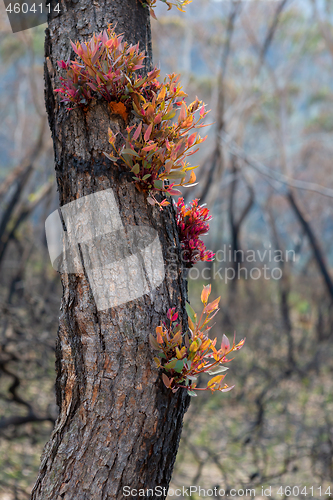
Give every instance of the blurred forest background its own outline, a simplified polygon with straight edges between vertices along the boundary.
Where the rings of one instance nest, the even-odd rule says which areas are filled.
[[[192,402],[186,418],[171,487],[197,485],[208,488],[243,488],[291,486],[320,487],[312,498],[329,498],[326,488],[330,485],[333,496],[333,395],[332,391],[333,319],[333,216],[333,2],[329,0],[261,0],[245,1],[193,0],[184,14],[159,6],[156,10],[158,21],[152,20],[154,59],[163,74],[181,71],[184,89],[190,97],[203,99],[211,111],[206,130],[208,138],[192,162],[202,164],[196,172],[200,184],[183,193],[188,200],[197,196],[213,213],[210,234],[205,237],[206,246],[217,254],[217,260],[190,273],[189,292],[192,306],[199,306],[202,284],[212,283],[212,298],[221,295],[221,307],[212,336],[246,337],[246,344],[229,366],[227,383],[236,387],[228,394],[200,393]],[[46,244],[44,220],[57,207],[58,199],[53,170],[53,148],[44,107],[43,50],[45,25],[12,35],[3,4],[0,15],[0,451],[0,500],[27,500],[39,468],[40,455],[56,420],[54,350],[61,294],[60,278],[50,265]],[[305,498],[295,490],[291,498]]]

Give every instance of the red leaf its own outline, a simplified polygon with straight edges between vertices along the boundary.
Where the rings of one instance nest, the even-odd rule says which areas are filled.
[[[142,123],[140,120],[140,123],[135,132],[133,136],[133,140],[137,140],[140,134],[142,127]]]
[[[144,135],[144,140],[147,142],[149,140],[152,130],[152,124],[150,124],[147,129]]]
[[[154,205],[156,204],[156,202],[153,198],[149,197],[147,197],[147,200],[149,204]]]
[[[227,392],[231,390],[236,386],[235,385],[228,387],[227,385],[225,388],[221,389],[221,392]]]
[[[192,146],[195,140],[197,134],[195,133],[194,133],[190,136],[189,137],[187,141],[187,146],[190,147]]]
[[[157,18],[153,10],[154,9],[150,9],[150,14],[156,21],[157,19]]]
[[[175,309],[176,308],[170,308],[167,313],[167,318],[171,320],[172,317],[174,313]]]
[[[167,192],[171,195],[175,196],[179,196],[182,195],[181,191],[180,191],[176,189],[168,189]]]
[[[179,123],[183,122],[186,118],[187,114],[186,106],[183,102],[182,104],[178,120],[178,124]]]
[[[156,144],[152,143],[154,144],[151,144],[143,148],[142,149],[143,152],[148,152],[156,148]]]
[[[160,113],[155,117],[154,122],[154,124],[158,124],[161,123],[162,119],[162,113]]]
[[[230,346],[230,344],[229,340],[225,334],[223,334],[221,345],[221,351],[225,351],[225,352],[229,350]]]

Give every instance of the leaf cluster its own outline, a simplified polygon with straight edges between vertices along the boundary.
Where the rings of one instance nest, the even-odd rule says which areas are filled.
[[[207,334],[211,327],[207,326],[217,313],[220,297],[208,304],[208,300],[211,290],[211,285],[203,286],[201,300],[204,306],[199,319],[188,302],[186,306],[188,316],[189,332],[183,334],[181,326],[177,321],[178,315],[174,308],[169,309],[167,316],[170,324],[163,323],[156,328],[156,337],[150,334],[150,342],[153,349],[157,351],[157,355],[154,359],[158,367],[163,369],[169,375],[161,374],[165,386],[175,392],[181,387],[186,388],[191,396],[197,396],[195,391],[204,390],[227,392],[233,388],[223,383],[226,374],[222,374],[229,368],[222,366],[232,360],[225,357],[232,352],[238,350],[243,346],[245,339],[236,344],[234,339],[232,347],[227,337],[223,335],[220,349],[215,349],[217,339],[211,340]],[[206,388],[197,388],[198,375],[205,373],[212,376],[208,382]]]
[[[142,68],[145,57],[144,53],[139,51],[139,45],[130,45],[124,41],[122,36],[116,34],[113,27],[109,25],[108,30],[95,35],[87,42],[71,42],[73,50],[78,56],[77,60],[58,61],[59,66],[66,71],[66,77],[61,77],[62,87],[55,90],[62,96],[61,102],[86,108],[93,99],[102,99],[108,102],[111,112],[121,115],[127,123],[129,115],[138,119],[135,125],[127,127],[127,138],[123,137],[122,146],[116,148],[116,136],[109,128],[109,141],[114,150],[112,154],[105,152],[105,156],[115,162],[121,159],[133,174],[133,178],[138,188],[148,194],[148,202],[161,208],[170,203],[166,200],[158,202],[155,194],[178,195],[182,194],[176,187],[194,184],[196,177],[193,171],[186,180],[189,171],[195,169],[185,159],[197,151],[196,146],[205,141],[193,130],[205,126],[199,123],[207,114],[204,105],[198,98],[188,106],[185,101],[186,95],[179,83],[179,76],[175,74],[169,75],[162,83],[157,80],[160,71],[155,68],[144,77],[136,72]]]
[[[148,202],[152,204],[157,204],[161,207],[169,203],[165,200],[160,203],[155,198],[156,193],[161,192],[167,195],[182,195],[176,187],[194,184],[196,177],[193,171],[193,167],[185,160],[199,149],[195,147],[206,140],[192,130],[205,126],[198,123],[207,115],[204,105],[197,98],[188,107],[184,99],[187,96],[178,82],[180,76],[173,74],[167,77],[163,83],[155,82],[155,89],[151,90],[148,98],[138,92],[132,92],[132,103],[134,115],[139,119],[139,123],[127,128],[127,138],[124,145],[119,150],[116,146],[116,135],[109,128],[109,141],[114,149],[114,155],[104,154],[113,161],[122,160],[131,171],[138,188],[149,193]],[[189,171],[191,171],[188,179],[186,180]]]
[[[59,67],[66,70],[66,77],[60,77],[63,86],[55,90],[62,95],[61,101],[71,105],[86,107],[94,98],[103,99],[110,103],[119,102],[129,105],[130,97],[132,92],[142,92],[148,89],[151,82],[155,79],[159,72],[155,69],[146,76],[137,75],[137,71],[144,67],[145,54],[139,50],[139,45],[130,45],[124,40],[122,35],[116,35],[113,27],[109,25],[108,29],[92,37],[89,41],[81,43],[77,41],[76,43],[71,42],[72,48],[79,59],[58,62]]]
[[[127,124],[131,115],[133,125],[126,127],[127,137],[122,137],[122,146],[116,144],[116,134],[109,128],[109,142],[113,149],[113,154],[104,151],[105,156],[113,162],[122,161],[130,171],[138,189],[148,193],[147,200],[152,205],[157,204],[161,209],[170,203],[165,199],[158,201],[155,196],[159,193],[169,196],[182,194],[176,187],[194,185],[196,178],[192,168],[186,159],[197,151],[196,147],[205,140],[195,130],[204,126],[201,122],[207,113],[204,104],[197,98],[188,106],[185,101],[186,95],[179,83],[179,75],[171,74],[162,83],[157,80],[160,72],[156,68],[145,76],[136,73],[142,68],[145,55],[139,51],[139,45],[130,45],[109,25],[107,30],[95,35],[87,42],[70,43],[79,60],[58,61],[59,66],[66,71],[66,77],[61,77],[62,87],[56,90],[62,97],[62,102],[85,109],[93,99],[102,99],[107,102],[112,113],[121,115]],[[155,329],[157,337],[150,335],[151,346],[157,350],[156,364],[167,372],[162,375],[164,384],[174,392],[184,386],[193,397],[196,390],[227,391],[232,388],[223,383],[227,368],[222,365],[230,361],[226,357],[229,353],[242,347],[244,340],[231,346],[224,334],[220,350],[216,350],[216,338],[213,342],[207,335],[210,328],[208,324],[217,313],[219,298],[208,304],[211,288],[207,285],[200,296],[204,307],[199,319],[189,304],[187,304],[189,331],[183,334],[181,326],[177,321],[178,315],[173,308],[168,311],[169,326],[163,323]],[[186,208],[182,197],[177,204],[177,222],[182,247],[189,267],[199,260],[212,260],[215,255],[207,250],[200,237],[209,230],[209,211],[195,200]],[[212,376],[205,389],[197,387],[197,379],[202,372]],[[190,0],[177,0],[166,3],[170,6],[175,5],[180,9]],[[148,0],[150,8],[154,7],[156,0]]]
[[[212,219],[212,217],[209,213],[209,209],[199,204],[199,200],[197,199],[191,201],[189,206],[185,206],[183,197],[180,197],[177,202],[176,206],[177,210],[177,223],[179,236],[182,252],[182,260],[186,267],[191,268],[197,261],[212,261],[215,255],[213,252],[206,250],[206,246],[199,236],[206,234],[209,230],[209,225],[208,221]]]

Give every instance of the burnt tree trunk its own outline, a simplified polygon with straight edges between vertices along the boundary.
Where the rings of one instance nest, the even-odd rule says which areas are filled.
[[[168,487],[179,443],[183,417],[189,403],[189,397],[183,389],[174,394],[162,384],[160,374],[154,363],[148,336],[165,317],[169,307],[177,307],[186,328],[185,302],[187,291],[179,256],[179,244],[173,208],[169,206],[162,211],[147,204],[145,195],[138,191],[119,166],[110,162],[102,153],[110,150],[107,131],[117,121],[119,127],[120,119],[110,114],[110,109],[104,102],[96,101],[86,110],[76,109],[69,112],[54,94],[54,89],[59,87],[59,71],[56,61],[74,56],[69,40],[86,40],[112,23],[129,43],[139,43],[147,55],[147,70],[151,64],[150,21],[147,9],[137,0],[106,0],[102,2],[87,0],[61,2],[61,13],[50,18],[45,41],[45,62],[46,104],[54,145],[56,174],[61,206],[87,195],[112,187],[118,205],[123,224],[151,226],[158,232],[163,252],[166,274],[163,283],[150,294],[123,305],[102,311],[97,310],[86,273],[78,274],[62,274],[63,293],[56,351],[56,392],[60,413],[51,437],[44,450],[38,477],[31,496],[32,500],[95,500],[124,498],[123,487],[139,488]],[[172,262],[170,248],[175,249]]]

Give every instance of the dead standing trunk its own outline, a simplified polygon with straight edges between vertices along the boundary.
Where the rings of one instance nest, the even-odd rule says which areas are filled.
[[[147,54],[147,69],[151,63],[150,24],[148,12],[137,0],[107,0],[103,2],[80,1],[61,3],[61,14],[51,18],[46,32],[45,55],[46,106],[54,143],[56,173],[61,205],[102,190],[112,188],[118,205],[123,224],[151,226],[158,232],[163,251],[166,274],[164,281],[153,293],[111,309],[98,311],[85,273],[62,275],[63,293],[56,353],[57,380],[56,391],[60,414],[49,442],[45,448],[38,478],[32,493],[32,500],[95,500],[124,498],[123,487],[139,488],[168,487],[180,438],[183,417],[189,403],[189,397],[183,389],[174,394],[163,386],[159,372],[155,366],[148,336],[166,315],[168,308],[176,306],[185,323],[186,284],[179,261],[179,244],[173,210],[170,206],[161,211],[147,204],[144,194],[137,191],[134,185],[117,165],[111,163],[101,152],[110,150],[107,131],[110,125],[121,119],[111,115],[107,103],[96,102],[87,110],[76,109],[68,113],[53,92],[59,85],[59,73],[56,61],[73,57],[69,40],[85,40],[107,27],[107,23],[116,23],[116,31],[123,34],[128,43],[139,43]],[[171,261],[170,248],[176,248],[176,261]]]

